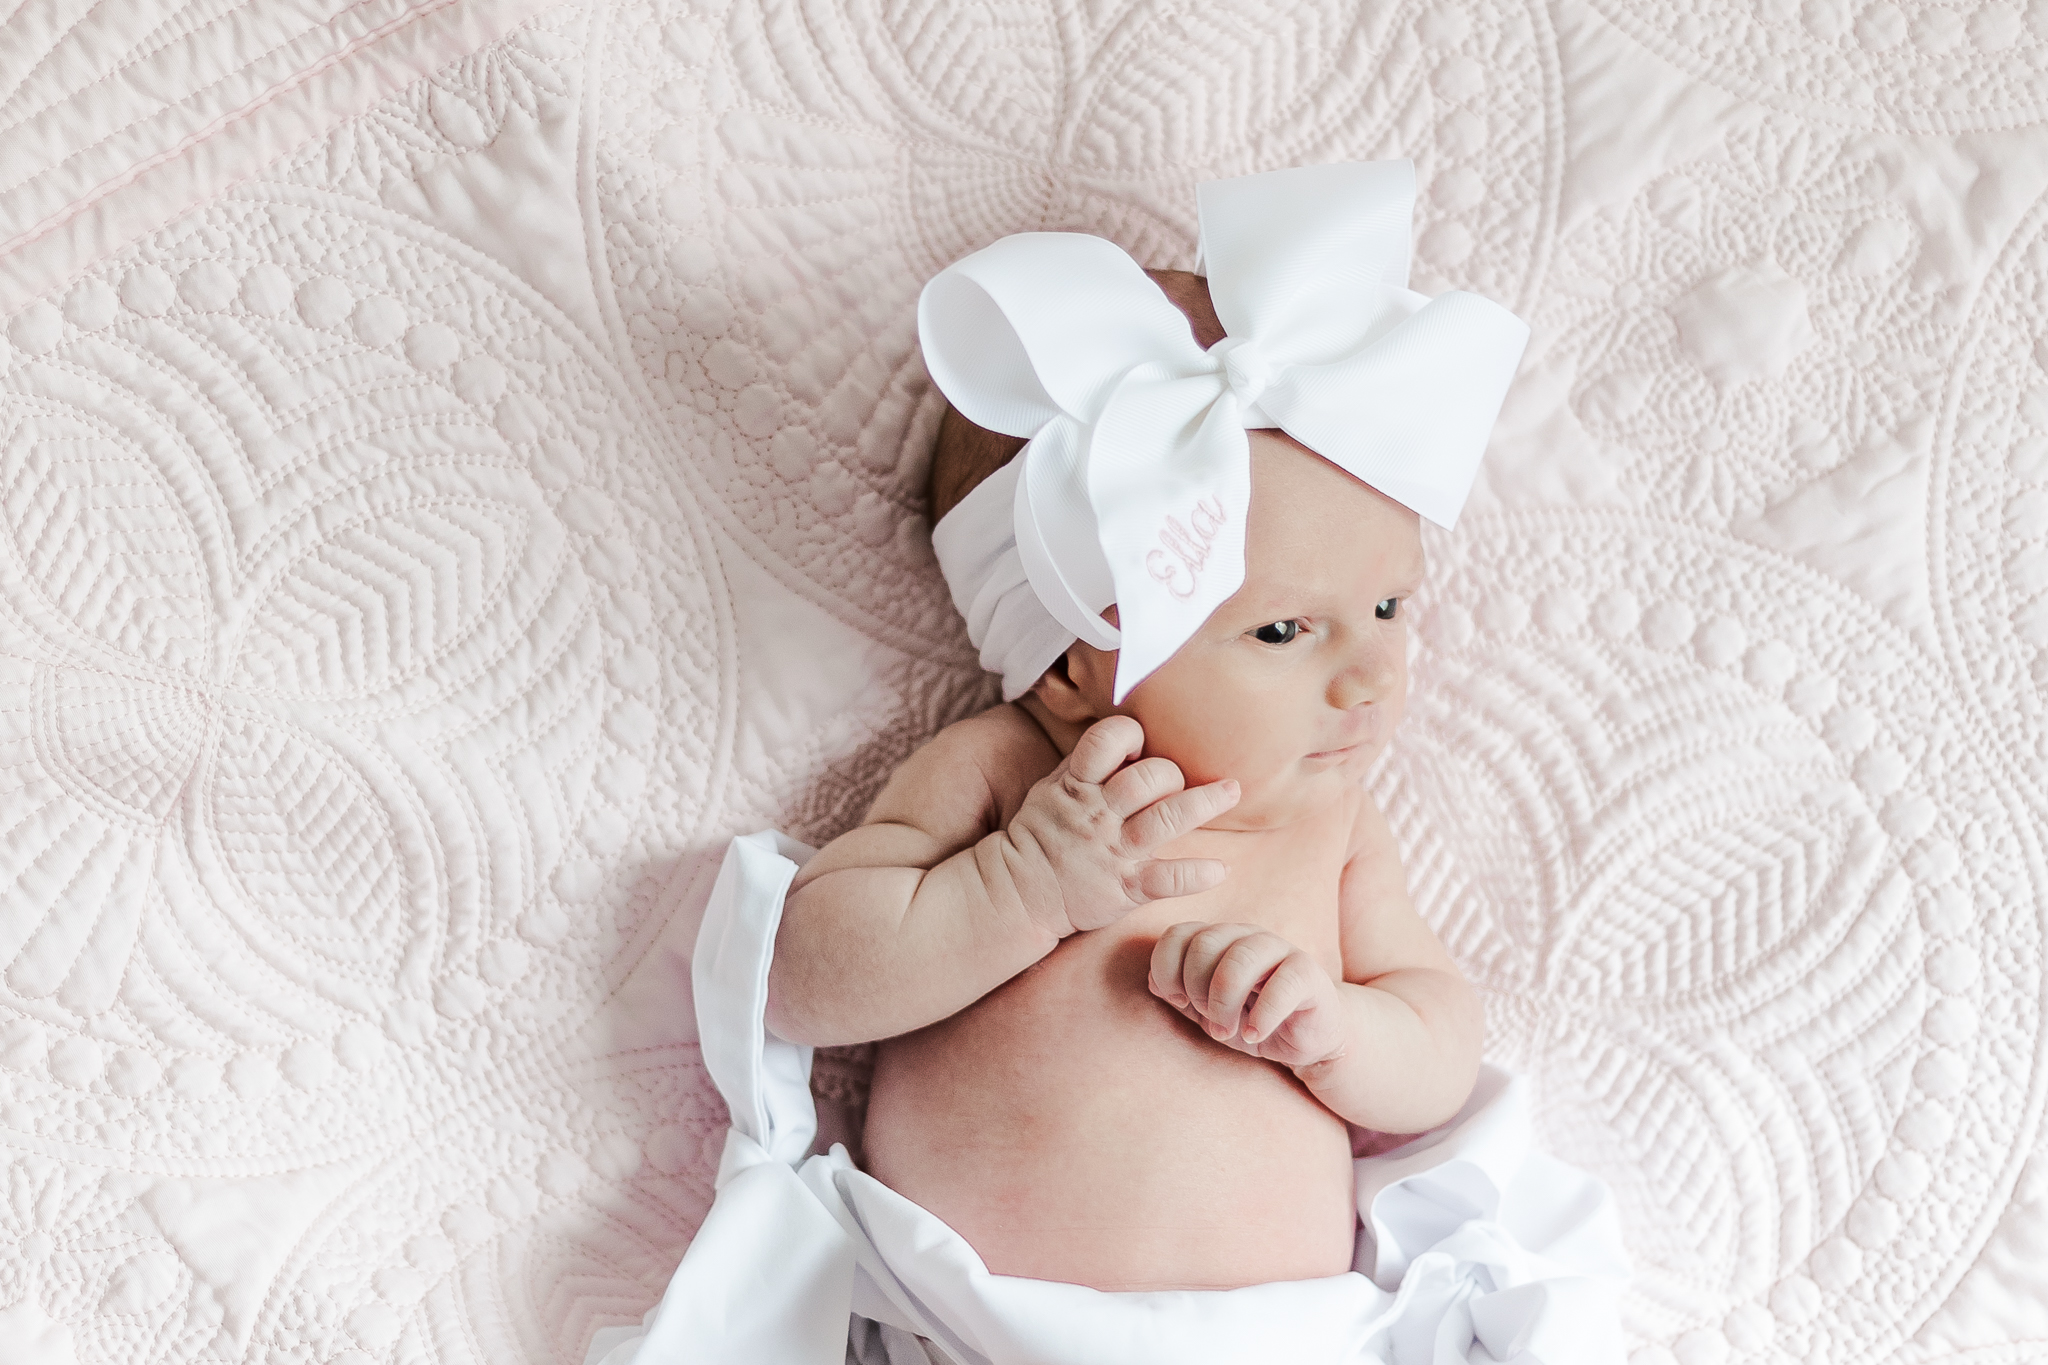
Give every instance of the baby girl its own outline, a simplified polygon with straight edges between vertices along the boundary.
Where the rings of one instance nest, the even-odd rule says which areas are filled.
[[[795,1043],[879,1042],[863,1144],[868,1172],[957,1231],[994,1273],[1118,1290],[1215,1289],[1340,1275],[1353,1267],[1355,1224],[1350,1126],[1403,1134],[1432,1129],[1465,1104],[1478,1068],[1483,1021],[1472,990],[1410,902],[1394,838],[1362,783],[1404,711],[1409,603],[1424,577],[1418,514],[1454,521],[1527,331],[1485,299],[1406,291],[1410,167],[1393,162],[1296,170],[1201,187],[1207,275],[1141,271],[1110,244],[1068,233],[1011,237],[942,274],[925,293],[920,320],[929,368],[950,400],[930,483],[937,549],[986,664],[1005,674],[1005,703],[943,730],[895,771],[864,821],[804,864],[785,903],[768,983],[768,1029]]]
[[[1474,295],[1407,290],[1413,167],[1383,161],[1279,171],[1199,186],[1201,273],[1145,272],[1110,242],[1066,232],[1009,236],[937,274],[919,300],[925,362],[950,403],[932,476],[933,546],[983,665],[1002,676],[1004,704],[944,730],[894,773],[863,824],[814,854],[769,830],[733,839],[708,899],[690,966],[701,1057],[730,1114],[712,1205],[655,1310],[593,1338],[586,1365],[905,1365],[1248,1365],[1272,1361],[1359,1365],[1478,1359],[1553,1365],[1621,1365],[1615,1290],[1627,1268],[1610,1199],[1598,1181],[1533,1149],[1522,1083],[1478,1061],[1482,1020],[1471,990],[1411,905],[1389,827],[1361,785],[1403,712],[1408,606],[1423,576],[1419,518],[1450,527],[1462,506],[1529,329]],[[879,1040],[860,1165],[843,1144],[816,1153],[808,1044]],[[1429,1136],[1354,1162],[1347,1126]]]

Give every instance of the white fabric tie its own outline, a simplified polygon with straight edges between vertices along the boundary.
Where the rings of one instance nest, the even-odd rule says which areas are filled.
[[[1248,410],[1255,406],[1274,377],[1273,369],[1247,339],[1226,336],[1210,348],[1210,355],[1222,360],[1224,381],[1243,409]]]
[[[1226,338],[1204,353],[1180,312],[1118,246],[1082,233],[1024,233],[1004,238],[939,272],[919,297],[919,331],[929,372],[954,406],[978,426],[1031,439],[1001,475],[984,481],[934,528],[934,547],[985,666],[1003,675],[1006,700],[1022,694],[1075,639],[1118,652],[1116,701],[1175,652],[1242,583],[1250,485],[1248,428],[1278,427],[1372,487],[1448,529],[1456,522],[1530,329],[1497,303],[1457,290],[1430,299],[1407,289],[1414,182],[1413,164],[1404,160],[1295,168],[1199,185],[1200,257]],[[1121,630],[1100,619],[1116,603]]]

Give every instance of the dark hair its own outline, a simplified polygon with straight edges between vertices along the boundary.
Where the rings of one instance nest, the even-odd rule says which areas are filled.
[[[929,514],[934,524],[992,474],[1009,462],[1026,443],[1025,439],[987,430],[969,421],[949,404],[941,420],[927,487]],[[1150,270],[1146,273],[1186,317],[1195,341],[1206,350],[1226,335],[1212,305],[1206,278],[1185,271]]]

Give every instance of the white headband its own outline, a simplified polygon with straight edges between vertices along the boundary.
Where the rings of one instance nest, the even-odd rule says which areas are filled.
[[[920,294],[918,326],[928,372],[956,409],[978,426],[1031,440],[1015,460],[978,486],[933,529],[935,551],[985,667],[1003,674],[1005,699],[1018,697],[1077,639],[1118,652],[1115,701],[1168,659],[1242,583],[1250,489],[1248,428],[1278,427],[1372,487],[1447,529],[1454,526],[1528,338],[1528,325],[1491,300],[1455,290],[1430,299],[1407,289],[1415,171],[1407,159],[1294,168],[1198,185],[1199,258],[1225,338],[1204,353],[1178,310],[1120,247],[1084,233],[1023,233],[1004,238],[939,272]],[[1121,630],[1099,617],[1114,602]]]

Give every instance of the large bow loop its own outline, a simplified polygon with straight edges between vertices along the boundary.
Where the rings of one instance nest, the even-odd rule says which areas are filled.
[[[1335,359],[1358,345],[1360,329],[1383,314],[1390,294],[1407,294],[1415,181],[1412,162],[1399,160],[1331,166],[1309,166],[1203,183],[1197,187],[1200,271],[1206,274],[1217,315],[1229,337],[1258,336],[1274,356],[1309,364]]]
[[[1312,450],[1445,529],[1453,529],[1474,480],[1507,387],[1519,363],[1530,332],[1526,323],[1488,299],[1456,290],[1429,299],[1402,290],[1407,297],[1389,305],[1373,332],[1350,354],[1326,364],[1288,366],[1283,381],[1270,387],[1261,401],[1276,423]]]
[[[969,626],[1021,616],[989,609],[989,593],[1025,593],[1071,637],[1118,651],[1115,700],[1165,662],[1242,583],[1250,491],[1249,428],[1277,426],[1369,485],[1447,528],[1456,520],[1529,333],[1526,325],[1492,301],[1455,291],[1432,299],[1406,289],[1415,175],[1406,160],[1297,168],[1201,185],[1199,255],[1226,338],[1204,353],[1178,310],[1122,250],[1102,239],[1064,232],[1008,236],[940,272],[919,298],[919,330],[930,374],[955,407],[978,425],[1029,439],[1014,477],[983,483],[934,530],[934,543]],[[1047,646],[1058,634],[1035,627],[1012,636],[974,635],[985,664],[1004,674],[1006,698],[1019,696],[1057,656]],[[971,543],[990,537],[1013,543],[996,555]],[[1101,617],[1115,603],[1119,627]]]
[[[1156,357],[1199,366],[1201,355],[1181,314],[1125,252],[1106,240],[1078,233],[1024,233],[1006,237],[948,267],[927,284],[919,299],[919,329],[928,371],[956,408],[976,425],[1015,436],[1033,436],[1061,412],[1090,424],[1125,371]]]

